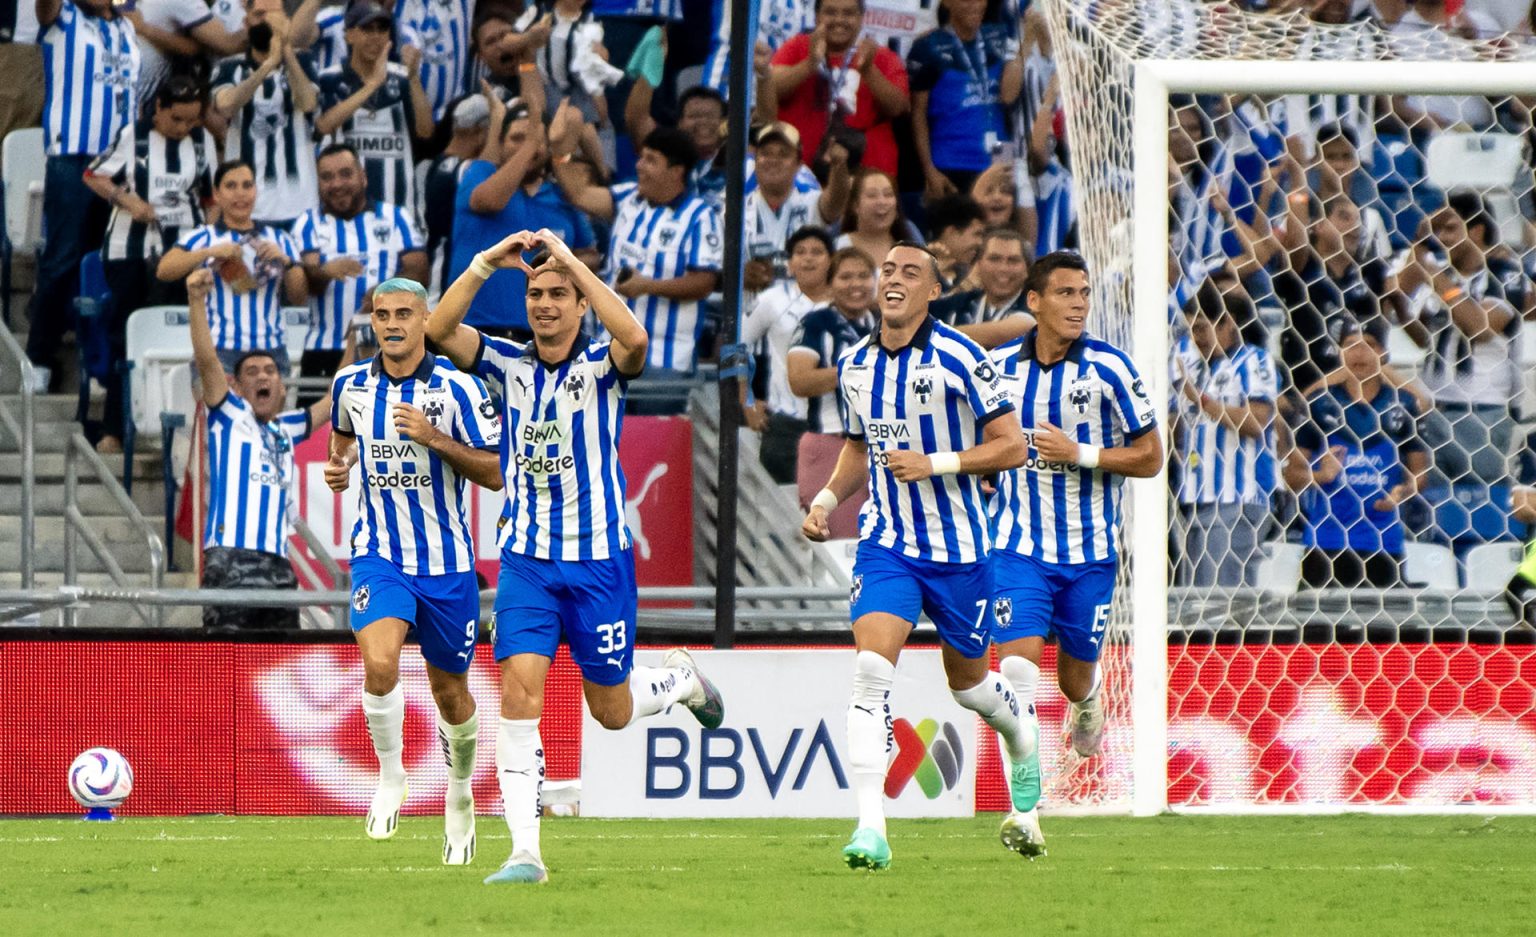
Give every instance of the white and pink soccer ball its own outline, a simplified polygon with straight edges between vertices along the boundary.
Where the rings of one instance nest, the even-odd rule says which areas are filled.
[[[78,803],[89,810],[108,810],[121,806],[133,789],[133,774],[130,765],[120,753],[110,748],[96,747],[82,752],[71,764],[68,776],[69,790]]]

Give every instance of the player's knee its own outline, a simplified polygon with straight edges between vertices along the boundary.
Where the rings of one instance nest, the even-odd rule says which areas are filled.
[[[606,695],[595,698],[589,695],[587,699],[588,706],[594,719],[606,729],[613,730],[623,729],[630,723],[633,712],[633,703],[628,696]]]
[[[381,696],[392,692],[399,682],[398,661],[385,654],[371,656],[364,654],[364,662],[365,688],[368,693]]]
[[[538,718],[542,715],[543,703],[542,690],[536,691],[513,680],[504,680],[501,692],[501,716],[510,719],[527,719]]]

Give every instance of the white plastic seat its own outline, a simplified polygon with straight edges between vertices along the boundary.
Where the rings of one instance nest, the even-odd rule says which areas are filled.
[[[1524,165],[1523,136],[1503,133],[1443,132],[1432,137],[1426,149],[1426,177],[1431,184],[1445,192],[1474,191],[1484,194],[1487,208],[1497,226],[1500,241],[1513,246],[1523,243],[1523,220],[1520,215],[1514,187],[1529,184],[1529,168]]]
[[[161,413],[167,411],[181,412],[191,394],[188,365],[193,357],[188,326],[188,309],[184,306],[153,306],[139,309],[129,316],[126,329],[125,346],[127,360],[133,362],[129,380],[129,392],[134,425],[142,432],[159,435]],[[176,388],[177,374],[188,385],[184,392]]]
[[[285,327],[285,346],[289,354],[291,368],[295,374],[299,366],[310,326],[310,310],[308,306],[283,306],[283,312]]]
[[[46,163],[43,132],[41,128],[26,128],[8,133],[0,147],[4,168],[5,213],[7,233],[13,252],[34,254],[42,245],[42,206]]]
[[[1301,544],[1278,541],[1266,544],[1267,554],[1259,563],[1257,573],[1258,588],[1265,592],[1281,596],[1294,594],[1299,586],[1304,549]]]
[[[1403,577],[1408,583],[1424,586],[1432,590],[1455,591],[1461,586],[1456,558],[1450,547],[1439,544],[1414,542],[1405,543],[1405,554],[1403,566]]]
[[[1394,366],[1406,370],[1411,369],[1417,371],[1426,356],[1426,350],[1417,345],[1409,336],[1406,330],[1399,326],[1391,326],[1388,335],[1388,361]]]
[[[1513,540],[1478,545],[1470,549],[1465,556],[1465,574],[1467,590],[1480,594],[1499,594],[1513,575],[1523,556],[1523,545]]]

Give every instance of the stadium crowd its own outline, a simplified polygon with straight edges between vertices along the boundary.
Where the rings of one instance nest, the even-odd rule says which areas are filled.
[[[143,0],[126,9],[107,0],[23,0],[1,30],[0,62],[42,77],[0,87],[0,133],[41,120],[46,139],[45,245],[39,262],[27,350],[44,384],[57,385],[82,256],[99,248],[115,304],[108,335],[120,358],[126,318],[143,305],[184,302],[187,275],[212,265],[211,338],[227,369],[252,350],[271,351],[284,375],[331,376],[372,286],[399,275],[424,283],[433,299],[484,250],[512,231],[551,228],[630,302],[651,337],[643,381],[681,383],[720,354],[728,15],[722,0],[261,0]],[[1300,540],[1306,584],[1400,584],[1405,542],[1498,535],[1446,528],[1437,504],[1481,498],[1513,517],[1536,517],[1536,464],[1521,433],[1522,325],[1536,315],[1536,214],[1529,161],[1534,98],[1295,96],[1178,98],[1170,116],[1169,302],[1176,518],[1171,547],[1183,585],[1253,585],[1266,540]],[[837,433],[835,359],[873,327],[875,262],[898,240],[923,240],[942,261],[948,291],[933,313],[992,348],[1032,326],[1024,284],[1031,259],[1077,246],[1079,223],[1071,198],[1072,148],[1048,29],[1028,0],[942,0],[897,28],[867,19],[863,0],[762,2],[750,72],[753,135],[746,182],[744,339],[756,352],[744,410],[770,476],[793,486],[802,435]],[[1329,26],[1370,19],[1385,42],[1533,41],[1529,0],[1251,0],[1227,5]],[[1425,157],[1437,136],[1466,132],[1523,139],[1522,164],[1507,202],[1432,186]],[[474,299],[465,321],[491,335],[527,340],[523,273],[500,269]],[[301,361],[287,360],[283,305],[308,304],[311,316]],[[114,389],[98,448],[120,449],[123,409]],[[1203,4],[1164,4],[1170,24]]]

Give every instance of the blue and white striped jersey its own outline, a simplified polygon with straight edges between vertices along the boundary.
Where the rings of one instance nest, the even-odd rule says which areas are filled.
[[[838,359],[838,382],[845,434],[869,444],[869,499],[861,513],[861,538],[915,558],[944,563],[966,563],[982,561],[989,552],[991,541],[980,477],[966,474],[934,476],[921,482],[899,483],[888,468],[886,450],[907,449],[928,454],[969,449],[981,441],[985,424],[1014,409],[999,382],[998,373],[984,351],[963,334],[929,316],[906,347],[894,353],[881,347],[878,328]]]
[[[1024,466],[1000,474],[997,493],[991,501],[991,515],[997,548],[1020,553],[1040,561],[1065,565],[1113,559],[1121,511],[1121,476],[1064,462],[1043,462],[1033,444],[1035,428],[1049,421],[1076,441],[1106,448],[1118,447],[1156,429],[1155,409],[1129,356],[1108,343],[1085,335],[1071,345],[1064,359],[1046,368],[1035,359],[1035,330],[992,351],[1006,396],[1017,404],[1030,450]]]
[[[814,28],[814,3],[809,0],[759,0],[755,5],[757,13],[755,34],[749,33],[748,49],[756,42],[761,42],[775,52],[786,40]],[[728,90],[730,33],[732,27],[731,0],[712,0],[712,16],[715,26],[711,48],[704,64],[704,71],[701,83],[725,96]],[[748,95],[753,95],[752,87],[756,76],[748,72]]]
[[[378,284],[394,276],[402,253],[424,250],[424,238],[405,211],[393,204],[371,201],[362,212],[350,219],[343,219],[316,209],[306,213],[295,224],[293,236],[303,254],[316,253],[320,263],[339,258],[350,258],[362,264],[366,270],[358,277],[331,281],[320,296],[312,298],[310,304],[310,326],[305,342],[305,349],[341,350],[344,346],[347,327],[369,291]]]
[[[690,192],[665,205],[653,205],[640,195],[634,182],[613,186],[611,191],[615,212],[605,274],[608,284],[616,285],[624,269],[656,279],[673,279],[695,270],[719,272],[722,262],[722,242],[718,216],[708,203]],[[702,323],[698,300],[681,301],[646,294],[632,300],[632,308],[650,336],[647,367],[691,372],[696,363],[696,343]]]
[[[422,410],[428,420],[453,439],[474,449],[492,449],[502,444],[495,405],[480,379],[455,369],[447,358],[428,355],[411,375],[398,379],[386,374],[378,357],[353,364],[338,373],[332,385],[332,430],[356,437],[362,481],[359,516],[351,535],[352,557],[373,556],[387,560],[407,575],[439,575],[472,571],[475,563],[465,479],[437,454],[401,434],[394,426],[393,406],[404,402]]]
[[[203,546],[253,550],[286,556],[296,498],[296,472],[294,446],[307,438],[311,429],[308,409],[286,410],[269,423],[259,424],[249,403],[231,391],[207,413],[210,492]]]
[[[1180,410],[1184,431],[1180,445],[1181,469],[1178,499],[1185,504],[1245,503],[1267,504],[1276,484],[1276,441],[1272,424],[1261,437],[1243,437],[1234,429],[1210,417],[1196,407]],[[1241,406],[1253,402],[1275,404],[1278,392],[1276,371],[1267,351],[1256,345],[1240,345],[1229,354],[1220,354],[1210,363],[1198,355],[1175,357],[1174,394],[1180,405],[1189,402],[1179,391],[1179,380],[1189,381],[1198,392],[1228,406]]]
[[[471,3],[467,0],[397,0],[394,12],[400,43],[413,45],[422,50],[421,75],[424,90],[431,105],[434,121],[441,119],[447,104],[467,91],[468,62],[471,58],[470,41]]]
[[[632,546],[625,515],[625,479],[618,452],[627,379],[618,370],[609,353],[609,343],[578,336],[566,361],[547,363],[538,358],[532,346],[482,335],[482,344],[474,370],[479,376],[502,385],[504,429],[500,455],[507,499],[499,523],[501,548],[534,558],[568,561],[610,559]]]
[[[121,129],[135,120],[141,56],[133,25],[120,15],[109,18],[87,14],[71,0],[63,0],[57,18],[39,32],[38,43],[42,46],[45,87],[42,120],[46,155],[97,155],[109,147]]]
[[[247,231],[237,231],[216,223],[198,227],[185,234],[177,243],[178,247],[192,251],[227,242],[242,244],[243,271],[231,281],[224,277],[234,271],[221,264],[214,264],[215,278],[207,307],[215,348],[226,350],[276,349],[285,347],[286,329],[282,308],[283,271],[280,266],[259,263],[256,258],[256,240],[275,242],[291,262],[301,261],[298,247],[288,233],[268,226],[257,226]]]
[[[350,55],[345,38],[345,4],[324,7],[317,12],[316,17],[317,38],[309,50],[313,58],[316,71],[322,73],[345,63]]]

